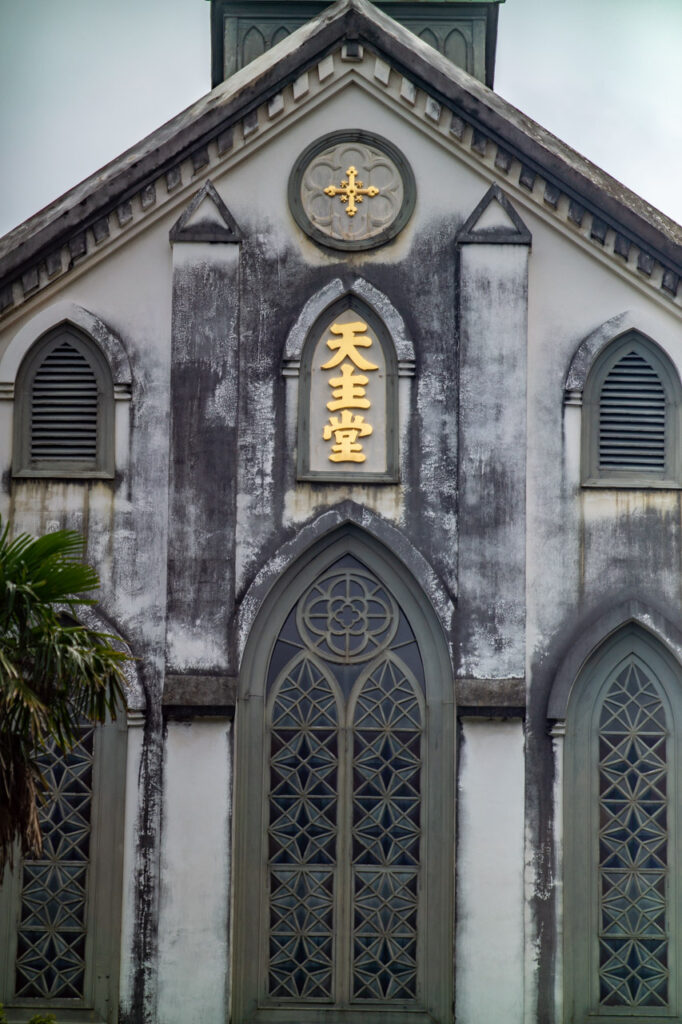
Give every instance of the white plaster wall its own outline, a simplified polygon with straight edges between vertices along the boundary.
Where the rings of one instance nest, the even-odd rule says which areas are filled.
[[[128,714],[128,731],[127,742],[123,850],[120,983],[119,988],[119,1002],[123,1013],[129,1012],[132,1004],[135,966],[133,955],[136,921],[136,882],[135,869],[138,821],[138,782],[141,764],[144,717],[142,713]]]
[[[231,726],[227,721],[196,720],[190,723],[169,723],[165,745],[163,822],[159,922],[159,951],[157,1019],[164,1024],[204,1024],[225,1021],[227,1014],[229,879],[230,875],[229,826],[231,807]]]
[[[0,514],[12,516],[16,529],[40,534],[61,525],[87,532],[86,559],[96,566],[101,578],[100,605],[136,650],[140,643],[162,642],[165,631],[162,612],[166,598],[165,545],[168,468],[168,402],[170,373],[171,253],[167,235],[174,218],[171,212],[121,248],[107,253],[107,259],[94,258],[29,302],[0,331],[0,353],[34,316],[56,303],[72,302],[100,317],[121,340],[131,362],[133,381],[133,417],[135,424],[128,453],[120,451],[123,437],[117,415],[117,469],[126,473],[113,484],[76,485],[59,481],[26,481],[18,488],[0,490]],[[10,472],[12,444],[10,424],[13,402],[2,402],[2,423],[6,428],[0,448],[0,473]]]
[[[379,249],[355,252],[350,259],[360,275],[364,265],[397,262],[407,257],[416,234],[428,223],[436,227],[454,215],[460,222],[471,212],[488,187],[478,174],[459,161],[455,163],[446,151],[414,122],[411,111],[387,107],[358,80],[348,79],[338,92],[317,106],[309,107],[301,117],[288,123],[286,131],[247,151],[240,163],[227,166],[224,174],[214,173],[212,180],[242,230],[248,235],[262,232],[266,224],[272,244],[285,250],[294,238],[307,264],[330,267],[350,260],[324,251],[310,240],[295,223],[288,207],[287,186],[290,169],[311,141],[331,131],[353,128],[373,132],[388,139],[399,148],[409,162],[416,177],[417,191],[415,210],[407,225],[390,244]],[[257,205],[252,200],[254,179],[259,183]],[[348,120],[352,109],[352,125]]]
[[[467,718],[463,723],[458,793],[457,921],[456,926],[456,1024],[519,1024],[523,1021],[524,931],[523,879],[524,875],[524,747],[522,722],[516,720],[504,722]]]
[[[460,636],[467,637],[461,648],[459,674],[481,678],[523,677],[525,662],[525,420],[528,246],[473,244],[461,246],[460,268],[459,497],[459,553]]]
[[[530,659],[550,653],[558,631],[573,614],[583,592],[587,598],[596,597],[607,581],[614,588],[624,584],[613,575],[615,542],[610,532],[602,548],[603,557],[584,565],[581,532],[599,522],[624,523],[650,510],[653,503],[665,515],[671,502],[647,491],[632,492],[624,503],[616,491],[593,493],[580,492],[580,452],[581,408],[563,406],[563,390],[570,362],[585,337],[611,318],[630,310],[633,322],[662,346],[677,368],[682,373],[682,333],[679,310],[672,308],[669,300],[633,279],[573,229],[555,228],[513,199],[516,207],[534,235],[529,274],[527,504],[527,633]],[[659,572],[656,585],[669,599],[674,595],[679,571]]]
[[[491,180],[497,180],[533,233],[529,273],[526,613],[530,664],[555,653],[559,631],[586,595],[597,592],[608,567],[595,555],[586,573],[581,561],[581,530],[612,519],[627,522],[654,506],[669,518],[680,496],[579,495],[580,410],[569,408],[562,431],[564,378],[571,359],[584,337],[606,320],[630,308],[682,370],[682,334],[678,310],[589,241],[587,231],[560,224],[519,187],[470,154],[459,157],[412,125],[410,109],[390,110],[357,84],[350,84],[323,104],[309,108],[287,131],[252,146],[210,176],[245,233],[284,255],[293,238],[308,264],[337,275],[339,264],[351,262],[358,277],[366,267],[405,259],[416,236],[431,224],[450,238],[486,192]],[[32,316],[57,301],[74,301],[106,321],[120,336],[133,364],[133,431],[130,452],[117,451],[119,469],[130,455],[130,489],[120,484],[113,501],[110,488],[94,484],[85,507],[81,486],[25,484],[13,508],[7,490],[0,494],[0,512],[14,514],[18,527],[40,532],[57,524],[81,527],[87,520],[90,536],[88,555],[102,574],[102,605],[133,643],[162,644],[165,633],[165,538],[171,314],[171,253],[167,232],[205,178],[198,174],[118,248],[104,248],[6,318],[0,334],[0,352]],[[224,1020],[227,934],[229,734],[225,724],[170,725],[164,783],[165,806],[160,938],[159,1021]],[[469,721],[465,724],[459,813],[458,1022],[518,1021],[522,1004],[523,755],[520,725]],[[294,224],[285,199],[289,168],[312,138],[348,126],[348,110],[353,109],[353,127],[379,132],[403,150],[418,179],[414,217],[393,244],[343,259],[318,249]],[[322,506],[351,497],[400,526],[404,508],[402,488],[329,488],[324,492],[300,484],[286,497],[284,517],[288,526],[305,520]],[[122,1000],[128,999],[133,928],[134,832],[136,828],[139,744],[130,738],[121,981]],[[240,504],[238,567],[247,563],[256,543],[248,494]],[[11,401],[0,401],[0,471],[8,473],[11,462]],[[679,562],[654,580],[668,600],[679,585]],[[529,850],[530,897],[539,854]],[[611,562],[612,532],[604,530],[603,557]],[[263,392],[263,408],[270,409],[274,380]],[[532,1006],[533,963],[529,969],[528,1006]],[[257,204],[253,200],[253,181],[259,182]],[[265,305],[278,302],[275,295],[262,297]],[[529,951],[540,940],[529,935]]]
[[[417,234],[435,223],[452,235],[482,197],[492,180],[497,180],[533,233],[529,283],[528,422],[528,533],[534,540],[528,557],[530,647],[545,651],[577,595],[580,568],[575,523],[565,524],[571,535],[557,529],[557,502],[575,495],[562,493],[566,474],[562,462],[562,387],[570,359],[583,338],[599,324],[624,310],[645,311],[648,330],[682,368],[682,341],[678,311],[589,241],[586,232],[561,224],[518,186],[468,154],[452,155],[443,141],[432,139],[407,107],[392,109],[354,80],[286,122],[286,131],[259,139],[210,173],[218,190],[248,238],[266,238],[270,249],[285,251],[293,239],[309,264],[328,267],[331,276],[345,260],[319,250],[295,225],[286,200],[288,170],[313,137],[348,126],[348,108],[353,109],[353,126],[378,132],[399,146],[411,163],[418,182],[415,215],[392,245],[351,257],[358,276],[365,265],[404,260]],[[167,232],[205,178],[201,175],[189,181],[118,248],[103,249],[6,319],[7,326],[0,331],[0,351],[33,315],[57,301],[74,301],[97,315],[119,334],[133,361],[134,415],[139,428],[133,440],[131,474],[136,480],[135,509],[127,508],[123,491],[116,496],[116,541],[108,556],[115,567],[110,578],[103,564],[103,596],[108,611],[133,638],[137,632],[164,632],[154,611],[164,605],[165,580],[150,588],[151,567],[160,565],[158,519],[163,500],[155,491],[165,478],[166,402],[170,350],[171,256]],[[12,509],[20,527],[42,530],[64,510],[61,490],[33,500],[26,486],[19,507]],[[382,516],[399,524],[403,513],[403,488],[343,488],[343,495],[375,509]],[[300,484],[286,499],[285,518],[290,523],[304,521],[323,504],[319,491]],[[6,473],[11,463],[11,403],[2,402],[0,469]],[[239,537],[252,538],[252,506],[243,494],[239,514]],[[150,552],[140,565],[128,556],[130,530],[145,539],[140,548]],[[142,461],[154,470],[150,485],[139,487],[136,472]],[[250,560],[252,541],[239,542],[237,568]],[[93,519],[110,521],[110,505],[102,499]],[[572,451],[577,446],[576,415],[568,431]],[[567,469],[572,486],[577,486],[577,459]],[[65,525],[80,525],[77,517],[63,513]],[[7,495],[0,494],[0,510],[10,512]],[[139,386],[140,367],[148,372],[143,391]],[[258,204],[253,203],[253,181],[259,181]],[[340,494],[333,492],[323,502],[339,500]],[[271,408],[270,392],[263,398],[265,408]],[[264,304],[276,302],[276,296],[263,296]],[[555,573],[547,574],[546,565],[558,566]]]

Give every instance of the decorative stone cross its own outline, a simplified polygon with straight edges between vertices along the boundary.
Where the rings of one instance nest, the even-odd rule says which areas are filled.
[[[332,198],[339,194],[342,203],[347,203],[346,212],[349,217],[353,217],[357,211],[356,203],[362,203],[364,194],[372,198],[379,194],[379,189],[374,186],[364,187],[361,180],[356,180],[357,170],[353,165],[347,169],[347,179],[343,179],[339,188],[331,185],[324,189],[324,193]]]

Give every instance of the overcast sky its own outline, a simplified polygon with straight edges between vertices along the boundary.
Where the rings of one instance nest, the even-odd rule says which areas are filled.
[[[9,230],[201,96],[210,88],[209,3],[205,0],[0,0],[0,235]],[[682,0],[507,0],[501,7],[495,89],[511,102],[680,223],[682,215]]]

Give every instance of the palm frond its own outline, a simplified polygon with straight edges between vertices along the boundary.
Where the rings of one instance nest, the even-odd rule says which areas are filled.
[[[129,657],[115,647],[115,637],[89,629],[66,617],[65,611],[75,615],[78,605],[94,603],[88,596],[100,586],[96,571],[82,561],[85,540],[75,531],[61,530],[35,539],[24,533],[10,541],[8,528],[0,523],[0,881],[6,863],[10,862],[14,842],[18,839],[23,853],[38,853],[41,845],[37,800],[44,786],[36,758],[49,745],[59,753],[67,753],[77,741],[82,721],[102,722],[124,704],[124,666]]]

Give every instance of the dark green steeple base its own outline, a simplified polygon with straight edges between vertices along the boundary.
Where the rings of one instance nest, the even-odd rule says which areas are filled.
[[[498,5],[505,0],[375,0],[377,6],[415,33],[455,63],[490,87],[493,83],[498,12]],[[330,5],[324,0],[211,0],[212,36],[212,83],[214,87]]]

